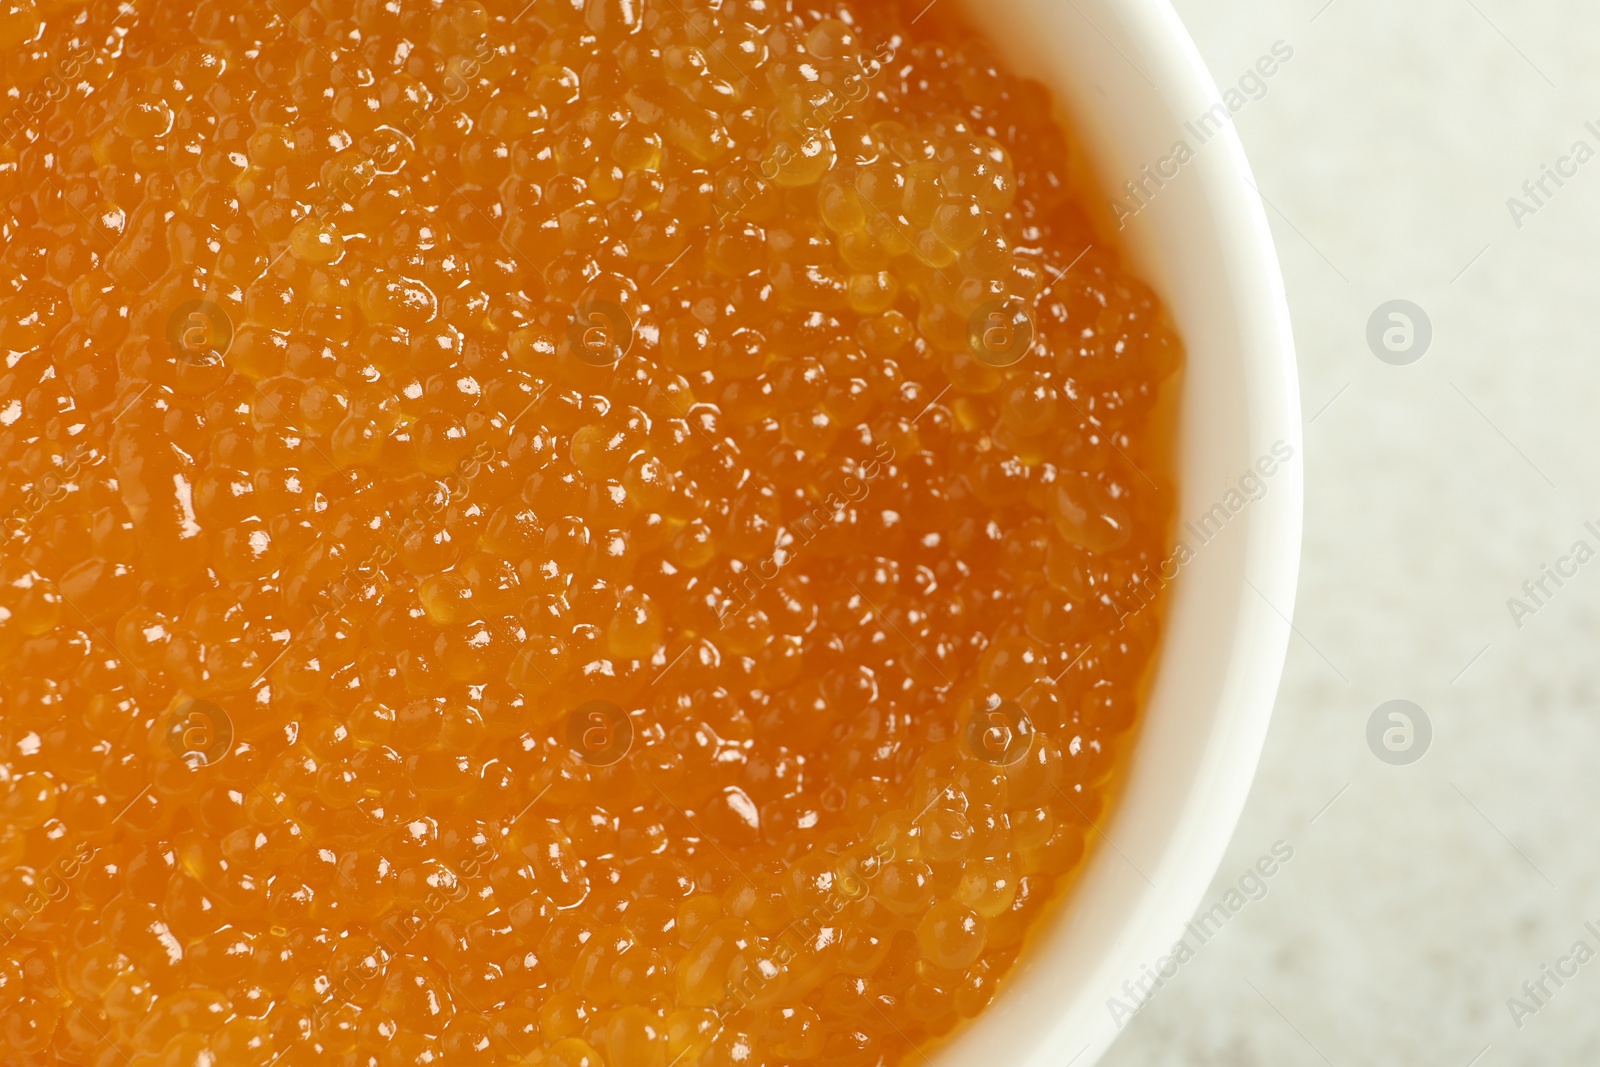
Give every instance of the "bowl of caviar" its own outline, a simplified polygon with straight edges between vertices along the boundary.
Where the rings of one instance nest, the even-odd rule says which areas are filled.
[[[705,0],[206,0],[162,6],[19,0],[0,10],[0,232],[5,233],[0,398],[0,1044],[6,1064],[648,1067],[1050,1063],[1099,1054],[1122,1020],[1106,999],[1164,954],[1218,863],[1253,773],[1286,644],[1300,529],[1299,426],[1288,325],[1270,237],[1231,128],[1179,152],[1184,120],[1211,113],[1217,93],[1166,3]]]

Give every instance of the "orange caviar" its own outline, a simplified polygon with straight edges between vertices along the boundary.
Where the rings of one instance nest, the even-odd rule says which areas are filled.
[[[0,342],[0,1063],[131,1066],[533,1064],[548,1067],[870,1067],[901,1063],[986,1007],[1048,903],[1062,895],[1108,802],[1159,634],[1159,610],[1129,610],[1122,593],[1165,554],[1172,509],[1165,388],[1181,358],[1154,298],[1095,237],[1044,90],[1005,71],[945,2],[756,0],[205,0],[190,4],[7,0],[0,7],[0,232],[4,238]]]

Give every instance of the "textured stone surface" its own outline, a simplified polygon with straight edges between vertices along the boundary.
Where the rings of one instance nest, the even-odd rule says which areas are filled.
[[[1570,1064],[1592,1061],[1600,1043],[1600,965],[1590,963],[1517,1028],[1505,1002],[1582,937],[1600,949],[1583,922],[1600,918],[1593,819],[1597,798],[1594,634],[1600,599],[1600,566],[1586,566],[1518,630],[1505,602],[1581,537],[1600,550],[1583,521],[1600,519],[1594,413],[1600,380],[1592,355],[1600,310],[1591,297],[1600,220],[1600,161],[1589,163],[1518,230],[1505,201],[1582,139],[1600,149],[1584,122],[1600,118],[1599,9],[1571,0],[1524,6],[1501,0],[1333,1],[1179,0],[1177,5],[1219,83],[1227,86],[1281,39],[1296,55],[1236,120],[1264,196],[1284,268],[1299,353],[1308,468],[1307,529],[1296,635],[1259,778],[1208,905],[1280,838],[1294,846],[1295,858],[1148,1004],[1104,1062],[1114,1067],[1393,1064]],[[1366,748],[1365,722],[1382,701],[1415,700],[1435,727],[1431,750],[1412,766],[1386,766]],[[1368,316],[1394,297],[1419,303],[1434,325],[1431,350],[1409,367],[1380,363],[1364,342]]]

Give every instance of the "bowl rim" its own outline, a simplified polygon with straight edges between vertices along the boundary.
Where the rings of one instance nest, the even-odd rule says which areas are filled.
[[[1144,833],[1135,804],[1160,785],[1141,779],[1151,739],[1141,732],[1108,819],[1089,836],[1099,839],[1062,902],[1042,920],[993,1004],[942,1043],[931,1056],[937,1067],[986,1067],[997,1059],[1023,1067],[1090,1067],[1109,1047],[1127,1020],[1114,1021],[1109,999],[1171,948],[1204,897],[1232,840],[1261,756],[1287,652],[1301,554],[1304,482],[1302,425],[1293,336],[1283,280],[1261,197],[1231,117],[1185,167],[1198,189],[1221,256],[1216,268],[1231,296],[1228,307],[1238,329],[1247,458],[1264,455],[1276,442],[1291,451],[1266,493],[1235,520],[1240,578],[1215,614],[1232,617],[1223,651],[1222,682],[1178,817],[1165,829],[1163,846],[1135,880],[1115,868],[1133,864],[1117,847],[1119,835]],[[1079,18],[1144,79],[1173,129],[1224,101],[1191,36],[1168,0],[965,0],[967,12],[1022,72],[1042,77],[1086,141],[1103,190],[1116,188],[1096,153],[1082,95],[1063,92],[1063,76],[1029,66],[1026,58],[1063,20]],[[1193,627],[1204,614],[1193,601],[1194,573],[1180,572],[1170,586],[1168,621],[1150,700],[1172,700],[1172,646],[1178,625]],[[1102,901],[1122,893],[1121,920],[1103,929],[1073,911],[1087,893]],[[1122,248],[1139,274],[1166,297],[1144,268],[1154,253],[1137,235],[1141,220],[1134,219]],[[1179,473],[1180,516],[1197,513],[1197,487]],[[1180,448],[1194,427],[1190,383],[1185,381],[1179,435]],[[1070,942],[1080,938],[1100,946],[1094,960],[1072,959]]]

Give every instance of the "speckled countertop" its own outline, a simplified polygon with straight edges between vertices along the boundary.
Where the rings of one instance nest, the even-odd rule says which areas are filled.
[[[1236,116],[1279,245],[1299,351],[1308,481],[1304,569],[1285,679],[1253,796],[1206,903],[1216,902],[1279,840],[1294,856],[1144,1007],[1104,1062],[1112,1067],[1358,1065],[1487,1067],[1594,1063],[1600,1054],[1600,962],[1575,948],[1599,952],[1600,844],[1600,654],[1600,562],[1575,549],[1580,540],[1599,553],[1600,439],[1600,135],[1600,22],[1594,0],[1176,0],[1219,84],[1234,85],[1279,40],[1294,54]],[[1415,702],[1433,727],[1426,755],[1404,766],[1380,760],[1366,741],[1373,710],[1393,698]],[[1433,328],[1428,350],[1404,366],[1380,360],[1367,344],[1368,321],[1380,306],[1401,298],[1420,307]]]

